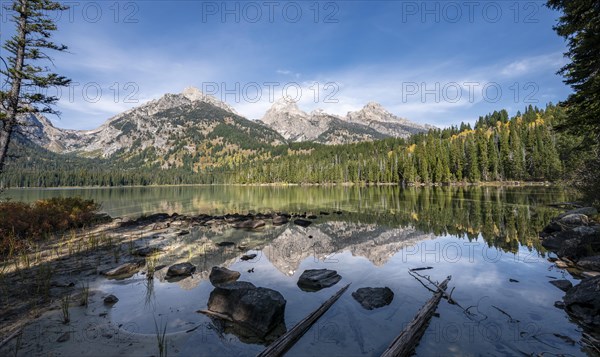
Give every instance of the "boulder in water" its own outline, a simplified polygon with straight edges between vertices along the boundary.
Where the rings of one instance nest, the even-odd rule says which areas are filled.
[[[235,281],[239,278],[241,274],[239,272],[235,271],[222,267],[218,267],[214,266],[216,267],[212,267],[209,277],[210,282],[215,286],[222,284],[230,283]]]
[[[307,291],[317,291],[334,285],[341,280],[341,276],[335,270],[321,269],[315,269],[311,270],[305,270],[300,277],[297,284],[302,290]]]
[[[386,287],[372,288],[368,287],[366,288],[360,288],[356,291],[352,293],[352,297],[358,302],[359,302],[364,309],[370,310],[388,305],[393,301],[394,294],[390,288]]]
[[[571,315],[581,321],[586,325],[595,328],[600,327],[600,276],[589,278],[582,280],[579,284],[568,290],[564,298],[565,306],[565,310]]]
[[[169,267],[167,271],[166,276],[168,278],[188,276],[192,274],[196,269],[196,267],[192,264],[188,262],[183,262],[185,263],[181,263],[175,264]]]
[[[251,283],[242,281],[239,281],[217,287],[211,292],[208,303],[208,310],[214,312],[225,315],[230,318],[233,322],[242,326],[252,331],[259,337],[265,337],[273,330],[284,322],[284,317],[286,301],[280,293],[274,290],[255,286]]]

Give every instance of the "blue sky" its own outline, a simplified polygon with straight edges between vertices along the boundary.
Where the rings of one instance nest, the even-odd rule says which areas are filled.
[[[58,108],[63,113],[61,118],[50,117],[57,127],[91,130],[117,113],[168,93],[178,93],[188,86],[195,86],[226,101],[241,114],[252,119],[260,118],[273,102],[285,94],[295,99],[303,110],[310,111],[318,108],[339,115],[359,109],[369,101],[379,102],[396,115],[415,121],[443,127],[465,121],[473,122],[480,115],[505,107],[512,114],[530,104],[541,106],[565,99],[570,90],[555,73],[564,63],[565,42],[551,30],[559,14],[548,9],[539,1],[258,1],[254,2],[170,1],[68,2],[75,7],[60,16],[56,39],[70,47],[70,53],[54,55],[56,71],[71,78],[74,86],[62,90]],[[2,41],[12,32],[4,13],[0,20]]]

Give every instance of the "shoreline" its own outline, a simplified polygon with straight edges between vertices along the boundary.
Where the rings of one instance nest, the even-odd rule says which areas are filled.
[[[69,190],[80,189],[82,190],[91,189],[147,188],[176,187],[217,187],[221,186],[242,187],[341,187],[367,187],[396,186],[406,188],[413,187],[417,188],[436,187],[537,187],[541,186],[550,187],[562,187],[567,188],[569,187],[559,182],[541,181],[487,181],[483,182],[461,182],[439,183],[412,183],[404,186],[398,183],[360,183],[352,182],[330,183],[270,183],[232,184],[176,184],[154,185],[138,185],[116,186],[65,186],[43,187],[34,186],[22,187],[6,187],[1,190],[5,191],[12,190],[19,190],[23,191],[30,190]]]

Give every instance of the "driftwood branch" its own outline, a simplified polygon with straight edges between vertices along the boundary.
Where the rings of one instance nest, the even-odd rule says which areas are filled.
[[[6,344],[14,338],[23,332],[23,328],[19,328],[10,335],[7,338],[0,342],[0,347],[4,346]]]
[[[208,310],[199,310],[196,312],[201,313],[209,316],[213,316],[230,322],[234,322],[232,318],[224,314],[219,313]]]
[[[381,357],[395,357],[410,356],[415,347],[423,335],[429,322],[435,311],[441,299],[444,294],[451,276],[448,276],[441,284],[437,285],[438,291],[434,293],[433,297],[421,308],[415,317],[397,337],[392,342],[388,348],[382,353]]]
[[[418,273],[413,270],[409,270],[409,274],[417,280],[430,291],[434,292],[438,291],[442,291],[443,296],[447,299],[449,303],[458,306],[467,316],[471,317],[473,314],[466,309],[462,306],[456,301],[452,298],[452,294],[454,291],[454,286],[451,291],[449,295],[445,289],[441,289],[439,285],[431,280],[430,276],[425,276]],[[433,285],[436,289],[435,291],[424,284],[420,279],[426,280],[429,284]]]
[[[271,344],[256,357],[270,357],[281,356],[298,341],[319,318],[331,307],[348,288],[351,284],[348,284],[331,297],[320,306],[283,335]]]

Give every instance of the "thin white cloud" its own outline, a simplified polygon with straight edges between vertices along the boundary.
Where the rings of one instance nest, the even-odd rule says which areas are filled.
[[[500,71],[503,76],[512,77],[517,77],[526,75],[535,72],[553,70],[555,71],[564,65],[567,61],[562,53],[556,52],[542,55],[523,58],[512,62],[504,66]]]
[[[242,115],[252,119],[261,118],[273,102],[284,95],[282,89],[287,84],[292,84],[292,90],[298,86],[301,90],[298,106],[308,112],[319,108],[342,117],[349,111],[357,111],[370,101],[379,102],[394,114],[417,122],[445,126],[464,120],[475,120],[466,113],[479,107],[477,115],[485,114],[489,108],[496,109],[509,106],[507,101],[488,101],[482,88],[489,83],[500,83],[505,97],[510,95],[509,87],[501,82],[536,71],[547,71],[551,74],[565,62],[561,53],[554,53],[521,59],[504,65],[495,63],[472,67],[466,66],[459,60],[419,64],[398,62],[356,66],[321,73],[301,74],[285,67],[267,71],[268,64],[256,62],[236,62],[225,54],[213,53],[207,55],[192,49],[183,59],[177,52],[138,48],[133,44],[125,48],[107,38],[96,38],[93,43],[85,36],[70,35],[69,42],[75,55],[65,56],[58,63],[76,74],[73,78],[82,86],[92,81],[103,88],[103,99],[97,103],[78,100],[69,102],[61,101],[58,109],[65,112],[59,127],[92,129],[100,125],[109,117],[167,93],[178,93],[190,85],[203,89],[207,85],[217,87],[216,97],[227,102]],[[137,103],[124,102],[126,94],[125,85],[130,82],[138,86]],[[260,87],[260,98],[247,98],[243,88],[254,82]],[[268,82],[280,83],[273,93],[268,93]],[[112,100],[115,82],[120,89],[117,100]],[[237,91],[237,95],[226,94],[228,90]],[[458,98],[456,89],[461,88]],[[257,68],[254,72],[248,68]]]

